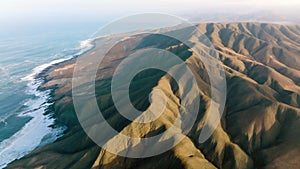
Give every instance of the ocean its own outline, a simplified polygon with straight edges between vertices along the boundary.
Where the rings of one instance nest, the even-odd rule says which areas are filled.
[[[59,128],[55,129],[48,127],[55,121],[43,113],[48,105],[47,101],[49,97],[49,91],[38,91],[37,88],[43,82],[39,79],[35,79],[36,75],[49,66],[71,58],[89,49],[91,45],[88,40],[89,36],[95,32],[100,25],[99,23],[89,24],[80,24],[79,23],[66,25],[62,24],[58,25],[53,24],[49,25],[45,24],[28,24],[10,28],[8,27],[0,29],[0,169],[5,167],[8,163],[27,154],[36,148],[45,144],[55,141],[58,137],[62,135],[64,128]]]

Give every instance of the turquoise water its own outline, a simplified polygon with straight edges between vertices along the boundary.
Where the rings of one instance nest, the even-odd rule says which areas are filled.
[[[88,39],[90,35],[96,31],[100,24],[91,24],[43,25],[36,24],[34,25],[21,25],[20,27],[4,28],[0,28],[0,168],[2,168],[9,162],[26,154],[42,144],[53,141],[57,136],[61,134],[62,130],[58,129],[55,130],[48,127],[54,121],[43,115],[44,111],[47,106],[48,91],[42,92],[36,90],[41,81],[34,79],[34,76],[48,66],[66,59],[68,59],[88,48],[89,44],[84,40]]]

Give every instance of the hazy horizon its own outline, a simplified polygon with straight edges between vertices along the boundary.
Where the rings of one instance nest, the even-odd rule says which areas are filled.
[[[197,14],[208,13],[212,15],[220,13],[240,14],[244,14],[262,11],[269,11],[283,15],[289,14],[290,15],[296,15],[297,13],[296,7],[300,7],[300,1],[295,0],[279,1],[281,0],[245,1],[233,0],[227,1],[221,0],[201,1],[193,0],[188,0],[183,3],[177,0],[173,1],[169,0],[163,1],[155,0],[137,1],[139,0],[123,1],[118,1],[114,0],[110,1],[106,0],[102,1],[91,0],[85,1],[76,0],[70,1],[47,0],[43,1],[31,0],[24,1],[18,0],[12,0],[0,1],[0,22],[7,24],[14,24],[18,23],[22,24],[27,23],[45,23],[60,22],[81,22],[108,21],[129,15],[148,12],[165,13],[175,15],[189,19]]]

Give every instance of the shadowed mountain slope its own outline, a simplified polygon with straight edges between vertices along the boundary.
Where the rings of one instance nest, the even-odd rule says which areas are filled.
[[[53,98],[49,101],[54,103],[50,109],[55,111],[52,117],[56,118],[56,125],[66,125],[68,129],[65,135],[54,143],[41,147],[22,158],[11,163],[7,168],[17,169],[46,168],[70,168],[74,169],[91,168],[132,168],[137,169],[158,168],[162,169],[167,168],[177,169],[184,168],[190,169],[203,168],[238,168],[296,168],[300,167],[300,47],[300,27],[296,25],[282,25],[258,23],[233,23],[223,24],[209,23],[196,26],[209,38],[219,55],[226,73],[227,89],[227,100],[225,110],[220,123],[210,138],[202,144],[198,144],[198,138],[207,117],[211,99],[209,78],[201,61],[188,47],[178,41],[157,35],[141,34],[125,39],[112,48],[97,70],[96,93],[98,104],[108,123],[123,134],[138,137],[148,137],[162,132],[171,126],[178,115],[181,104],[178,94],[179,90],[177,85],[169,75],[164,72],[152,70],[145,71],[137,75],[132,82],[130,95],[133,105],[140,110],[145,111],[154,102],[159,102],[160,98],[154,96],[150,104],[147,96],[153,90],[158,89],[163,90],[167,97],[167,105],[162,115],[152,123],[141,125],[130,121],[124,118],[119,114],[114,106],[111,95],[111,78],[116,68],[124,58],[139,49],[154,47],[164,49],[176,54],[189,65],[192,71],[197,74],[198,91],[201,96],[201,102],[197,119],[192,129],[184,139],[172,149],[162,154],[144,159],[126,158],[112,154],[100,148],[87,137],[78,123],[72,102],[71,81],[74,65],[74,60],[68,61],[51,68],[44,73],[45,83],[40,89],[53,89]],[[106,47],[97,45],[102,39],[97,39],[95,48],[86,53],[82,57],[95,54]],[[181,72],[175,65],[171,71],[181,73],[181,78],[185,78],[185,72]],[[111,36],[105,41],[112,42],[115,37]],[[90,116],[91,124],[96,123]],[[194,44],[201,43],[193,39]],[[188,85],[189,79],[185,79]],[[187,95],[192,91],[186,91]]]

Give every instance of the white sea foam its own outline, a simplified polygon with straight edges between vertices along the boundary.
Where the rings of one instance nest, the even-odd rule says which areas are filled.
[[[64,58],[66,59],[61,59],[55,60],[49,63],[41,65],[33,69],[32,73],[27,76],[26,76],[20,79],[26,81],[34,80],[37,75],[50,66],[52,66],[53,65],[67,60],[71,58]]]
[[[44,64],[37,67],[33,69],[32,73],[27,76],[26,76],[20,79],[26,81],[34,80],[37,75],[47,68],[51,66],[62,62],[70,59],[76,56],[80,55],[89,50],[93,47],[93,44],[90,42],[94,41],[92,39],[88,39],[88,40],[81,41],[80,46],[76,48],[70,49],[67,50],[78,50],[78,52],[70,56],[65,56],[64,58],[52,61],[49,63]]]
[[[93,40],[86,40],[81,43],[79,48],[77,48],[78,52],[77,52],[72,56],[68,56],[62,59],[56,60],[46,64],[41,65],[33,69],[32,73],[21,79],[28,81],[26,92],[28,95],[32,95],[36,96],[32,99],[27,100],[24,104],[27,108],[17,116],[29,116],[33,118],[20,130],[11,137],[5,140],[0,143],[0,169],[5,167],[9,163],[16,159],[20,158],[32,151],[36,148],[42,145],[55,141],[58,137],[62,135],[64,128],[58,128],[54,129],[50,127],[48,127],[54,123],[54,119],[44,115],[45,110],[50,105],[46,103],[49,96],[50,91],[40,91],[36,89],[42,84],[41,79],[36,79],[37,75],[50,66],[64,61],[76,56],[80,55],[93,47],[91,42]]]

